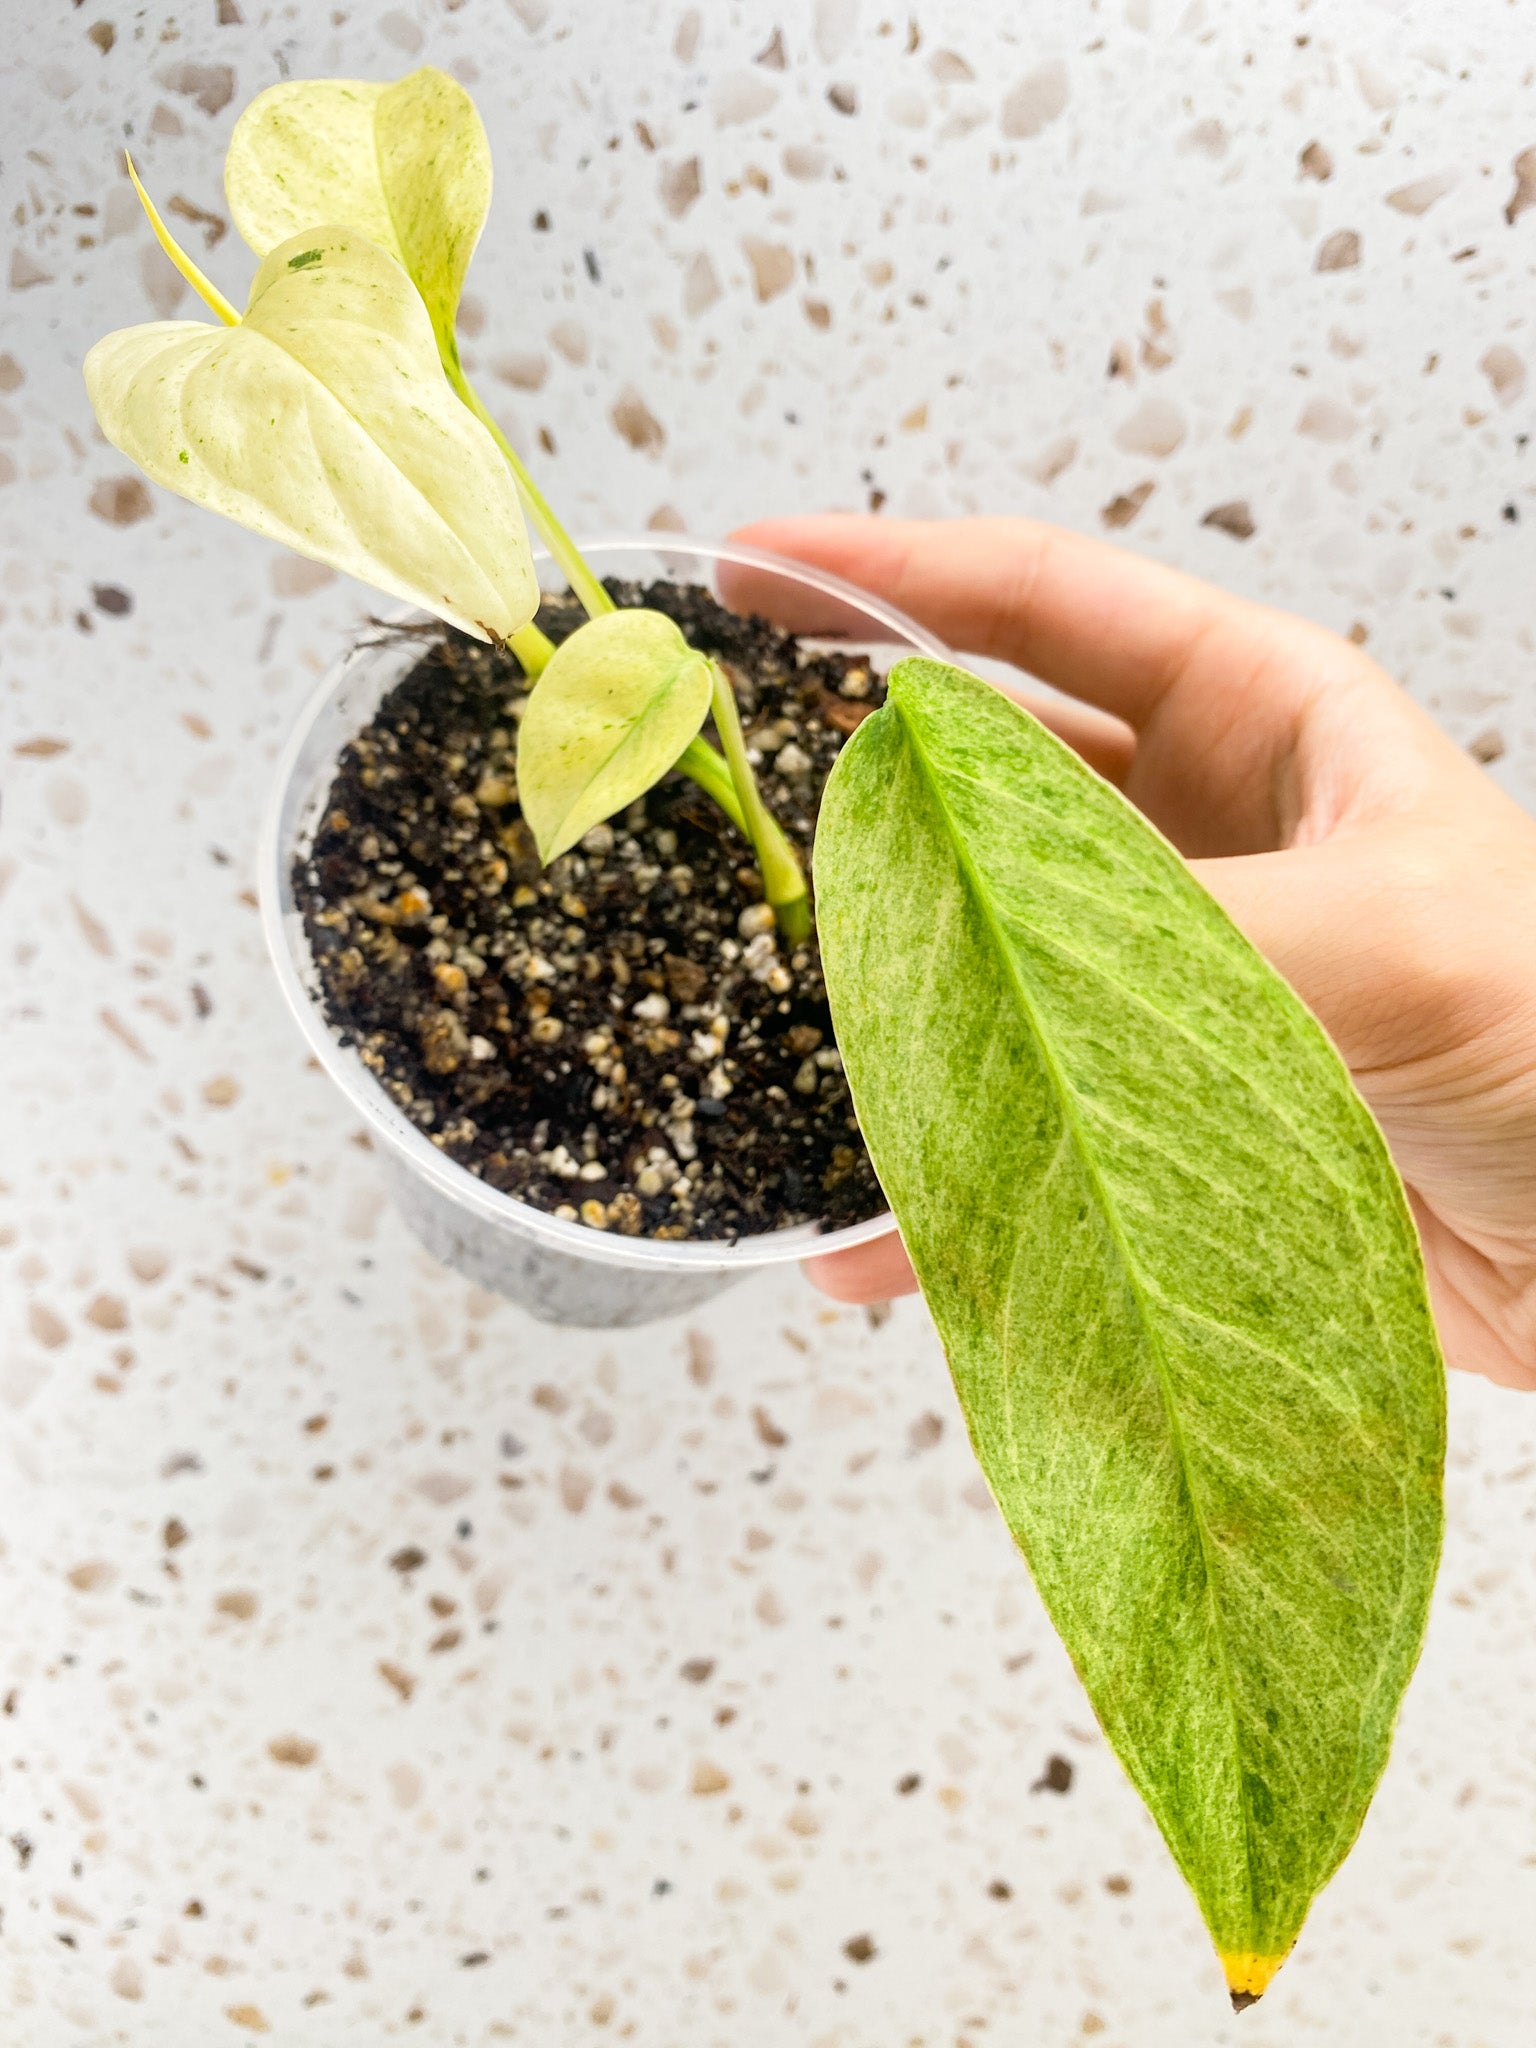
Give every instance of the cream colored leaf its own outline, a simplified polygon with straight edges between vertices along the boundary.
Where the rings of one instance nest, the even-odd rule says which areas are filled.
[[[98,420],[108,439],[158,483],[382,590],[413,601],[477,637],[508,637],[532,618],[539,595],[513,483],[488,433],[462,406],[444,378],[424,304],[400,265],[385,250],[351,229],[319,228],[279,245],[260,265],[242,324],[226,328],[171,321],[123,330],[99,342],[86,357],[85,379]]]
[[[236,124],[226,157],[225,186],[232,217],[246,241],[259,256],[319,222],[338,222],[359,229],[397,257],[422,293],[445,363],[456,362],[454,320],[463,281],[488,210],[492,178],[489,145],[472,97],[448,75],[427,65],[392,84],[322,79],[281,82],[257,96]]]
[[[576,842],[585,832],[643,794],[672,767],[700,729],[711,703],[712,669],[708,659],[690,648],[677,624],[657,611],[622,607],[588,621],[560,645],[542,673],[519,729],[517,771],[522,808],[546,864]]]

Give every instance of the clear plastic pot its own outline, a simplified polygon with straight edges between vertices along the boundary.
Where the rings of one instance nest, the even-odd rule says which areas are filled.
[[[291,886],[294,863],[308,850],[342,747],[368,723],[382,698],[419,658],[420,647],[404,638],[357,646],[337,663],[308,703],[281,757],[258,853],[264,931],[281,987],[312,1052],[363,1121],[381,1156],[393,1198],[406,1223],[435,1257],[546,1322],[601,1327],[629,1327],[693,1308],[754,1269],[871,1241],[895,1228],[889,1214],[831,1233],[808,1225],[728,1242],[664,1242],[603,1232],[554,1217],[493,1188],[443,1154],[393,1103],[352,1049],[339,1043],[315,1000],[316,976]],[[881,671],[908,652],[944,655],[944,647],[911,620],[832,576],[735,544],[709,544],[668,536],[597,541],[582,551],[598,576],[702,582],[737,610],[759,612],[819,643],[868,650]],[[547,557],[537,558],[542,587],[558,590],[564,582]],[[402,610],[397,623],[425,617]]]

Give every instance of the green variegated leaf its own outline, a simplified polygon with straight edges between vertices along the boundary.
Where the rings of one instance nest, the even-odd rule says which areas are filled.
[[[837,1034],[864,1134],[947,1351],[978,1456],[1109,1738],[1195,1893],[1240,2005],[1260,1995],[1361,1825],[1419,1647],[1440,1544],[1444,1385],[1413,1226],[1384,1143],[1324,1033],[1150,825],[1036,721],[973,676],[915,659],[894,670],[887,705],[860,725],[836,765],[822,809],[815,854],[820,938]]]
[[[492,173],[488,141],[472,98],[454,79],[427,65],[394,84],[328,79],[283,81],[260,94],[242,114],[231,136],[225,167],[225,194],[238,230],[258,257],[321,221],[353,226],[393,254],[413,279],[428,309],[444,361],[457,363],[454,323],[463,281],[489,207]]]
[[[445,379],[421,298],[393,256],[350,229],[318,228],[281,245],[259,266],[243,321],[229,328],[168,321],[119,331],[95,345],[84,363],[88,393],[105,436],[155,481],[322,562],[424,607],[477,637],[509,637],[532,618],[539,596],[515,488],[490,436],[457,400]]]
[[[713,671],[707,658],[691,650],[676,623],[653,610],[622,608],[589,620],[557,647],[527,705],[518,735],[517,774],[521,806],[546,865],[591,828],[645,793],[675,763],[701,727],[710,705]]]

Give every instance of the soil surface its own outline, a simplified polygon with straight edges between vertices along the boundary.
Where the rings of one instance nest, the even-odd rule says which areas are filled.
[[[721,1240],[813,1221],[835,1229],[880,1213],[885,1205],[859,1132],[836,1049],[816,945],[781,946],[747,842],[694,783],[675,773],[543,871],[517,801],[514,750],[528,684],[511,654],[434,627],[420,659],[342,756],[312,848],[293,874],[328,1020],[431,1141],[490,1184],[557,1216],[630,1235]],[[616,602],[664,611],[731,675],[763,796],[808,863],[820,795],[838,748],[885,693],[866,656],[811,651],[765,620],[736,616],[695,585],[611,583]],[[565,598],[545,600],[538,623],[557,642],[581,623],[581,611]]]

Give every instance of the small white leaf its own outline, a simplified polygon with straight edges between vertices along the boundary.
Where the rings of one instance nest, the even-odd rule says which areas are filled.
[[[508,637],[534,616],[539,594],[513,483],[487,431],[457,399],[444,377],[428,312],[406,273],[388,252],[350,229],[316,228],[281,245],[260,265],[243,322],[230,328],[169,321],[123,330],[100,341],[86,357],[85,378],[96,416],[107,438],[158,483],[309,556],[427,609],[479,638]]]

